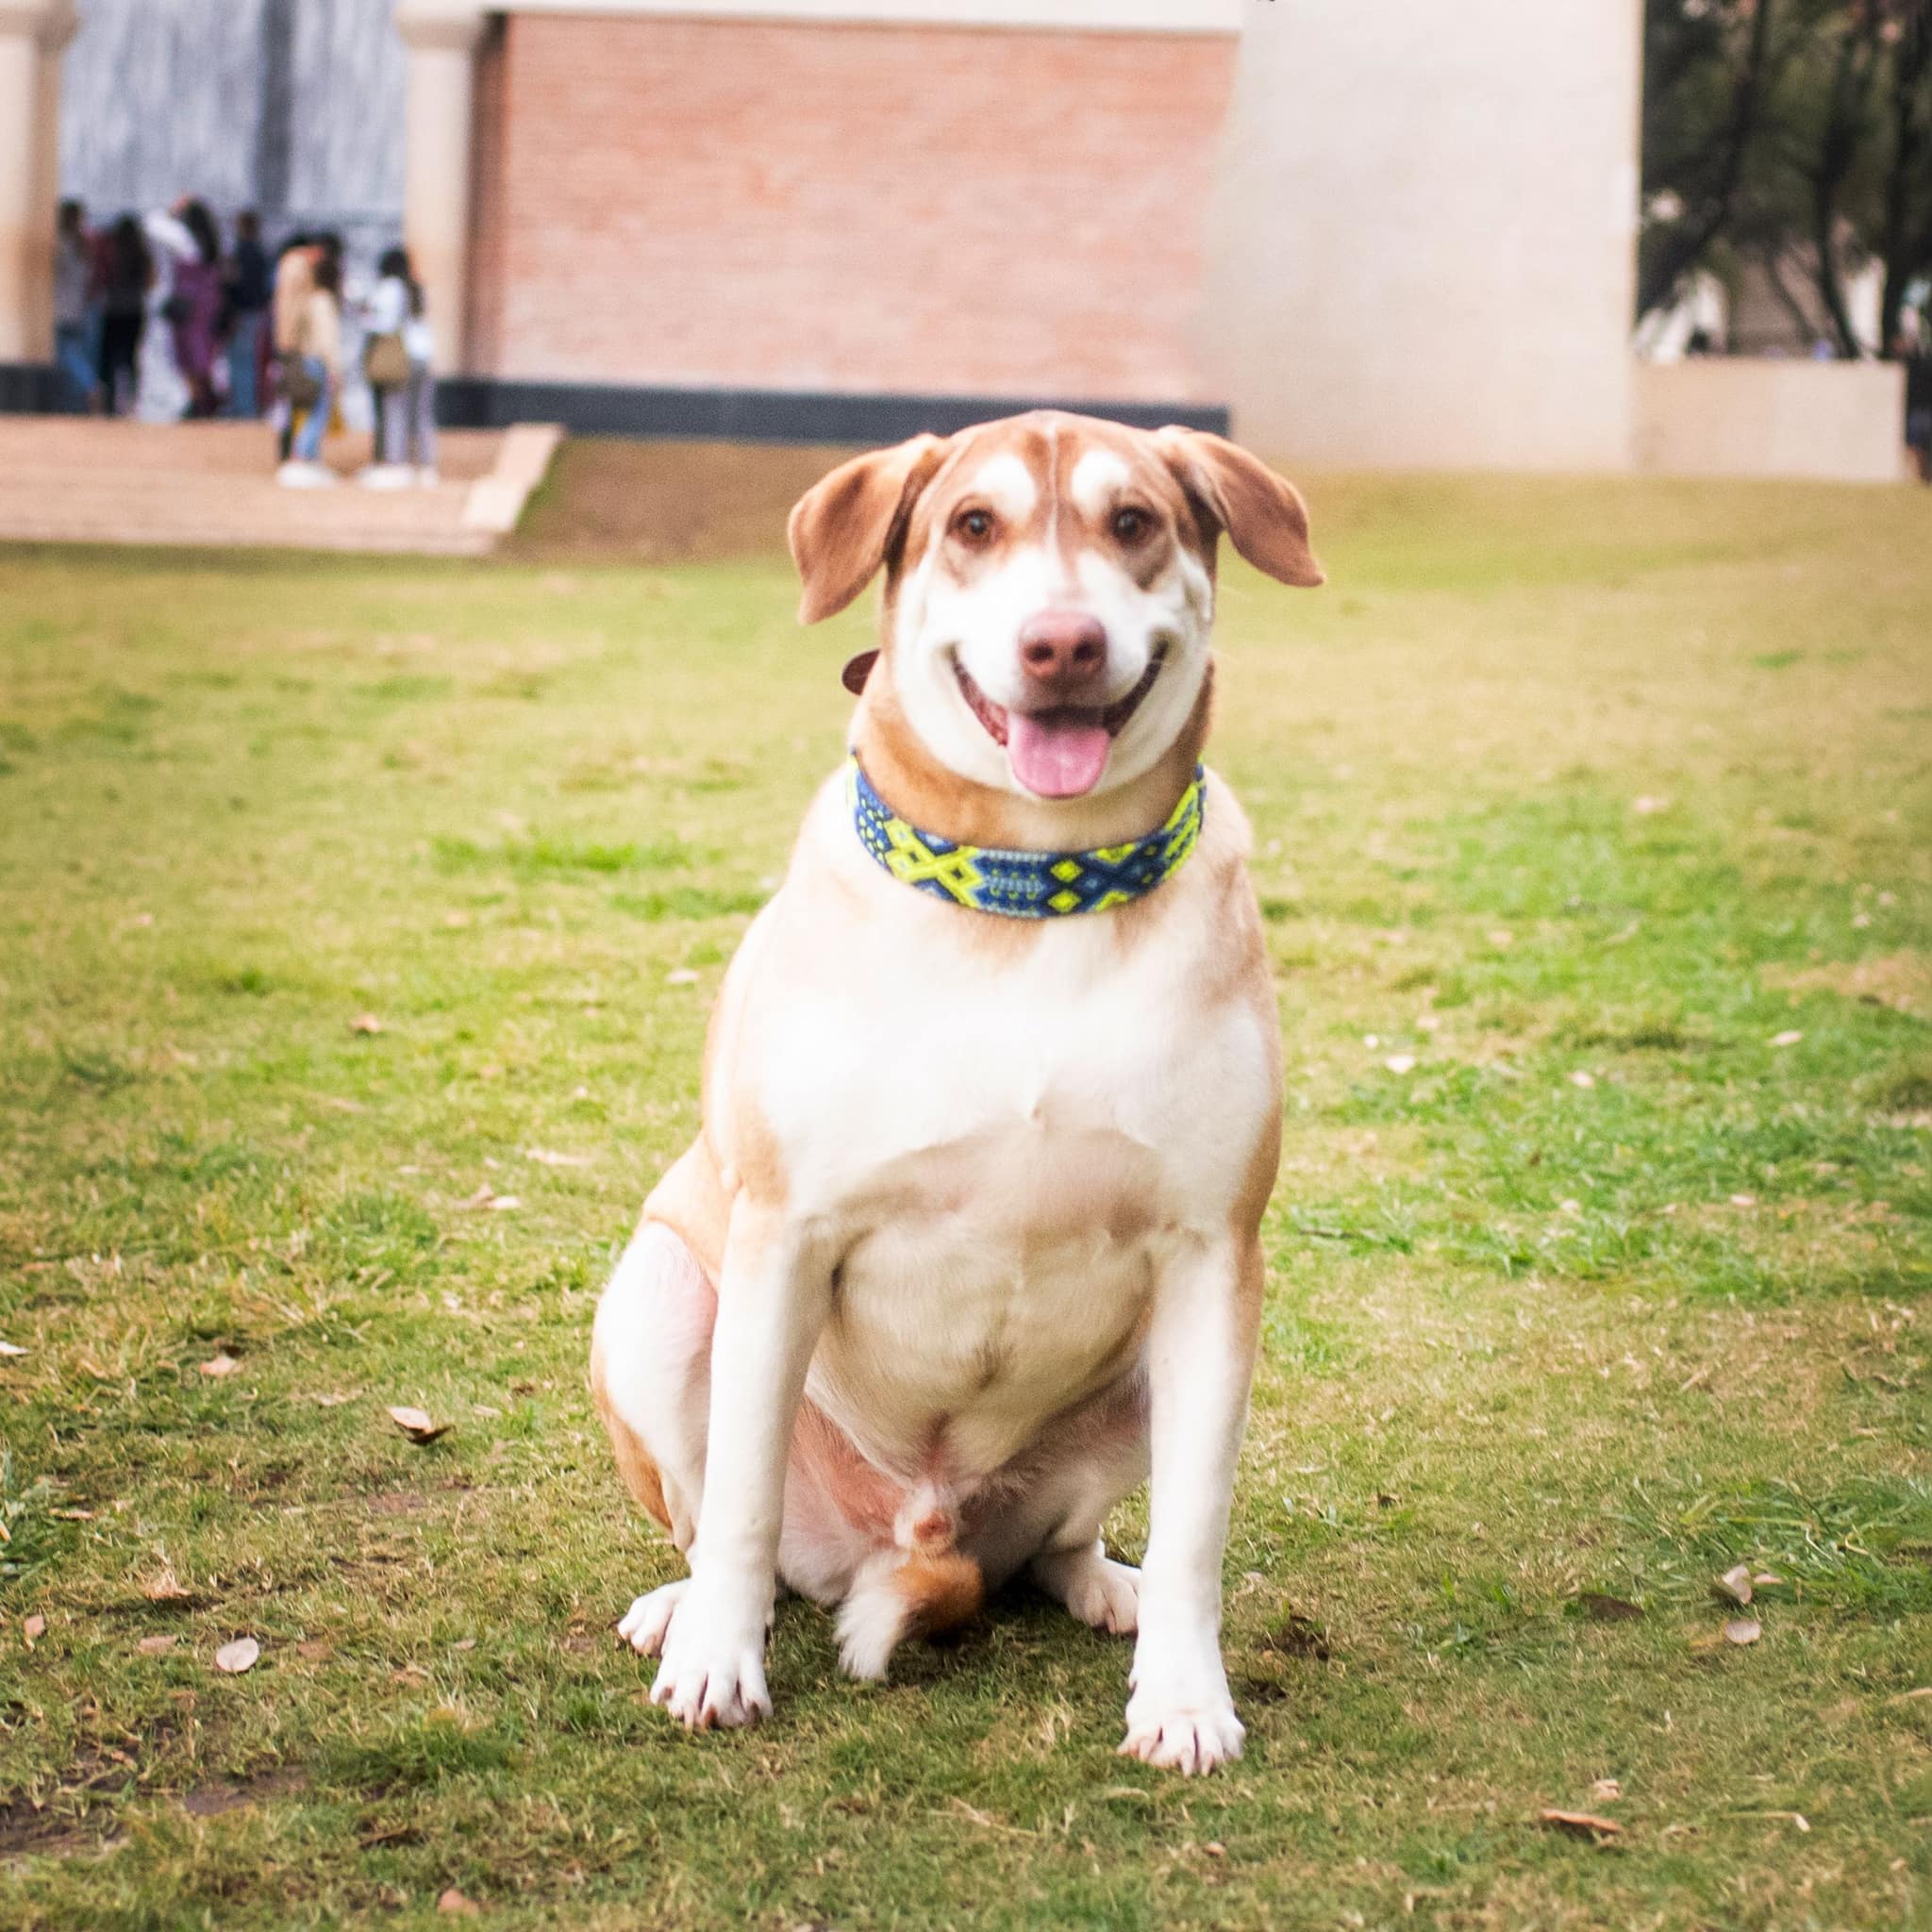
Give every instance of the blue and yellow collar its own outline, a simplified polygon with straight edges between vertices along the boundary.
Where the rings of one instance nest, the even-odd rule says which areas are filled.
[[[1045,919],[1110,909],[1146,895],[1175,874],[1198,842],[1205,812],[1205,773],[1200,766],[1174,811],[1158,831],[1124,844],[1076,852],[1007,850],[961,844],[919,830],[894,813],[874,790],[855,757],[847,766],[847,794],[858,837],[881,866],[904,883],[972,909],[1015,919]]]

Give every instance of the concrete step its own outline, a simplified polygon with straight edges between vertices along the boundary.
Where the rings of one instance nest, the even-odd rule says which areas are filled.
[[[529,491],[540,480],[558,438],[542,425],[520,425],[507,432],[451,432],[441,440],[441,482],[383,492],[360,489],[350,479],[368,455],[368,439],[333,438],[325,454],[341,479],[337,488],[295,491],[276,485],[273,434],[260,425],[208,423],[160,425],[72,418],[0,417],[0,541],[295,548],[472,556],[486,554],[514,523]]]

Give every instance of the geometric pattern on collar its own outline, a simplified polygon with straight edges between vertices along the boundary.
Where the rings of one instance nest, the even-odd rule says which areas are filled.
[[[847,765],[848,800],[858,839],[883,868],[904,883],[964,908],[1008,918],[1047,919],[1112,909],[1148,894],[1176,873],[1198,842],[1205,812],[1205,772],[1200,766],[1171,816],[1157,831],[1126,843],[1084,851],[1054,852],[1010,850],[957,843],[915,827],[883,801],[854,757]]]

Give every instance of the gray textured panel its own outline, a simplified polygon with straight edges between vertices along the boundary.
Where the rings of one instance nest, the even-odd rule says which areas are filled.
[[[404,175],[404,51],[392,24],[392,0],[301,0],[295,8],[294,123],[296,133],[290,186],[291,202],[297,207],[376,212],[401,210]]]
[[[81,26],[68,49],[63,70],[61,158],[63,192],[81,196],[98,217],[165,204],[181,192],[198,192],[224,212],[253,203],[306,222],[327,217],[355,231],[389,231],[399,223],[402,197],[404,51],[392,26],[392,0],[80,0]]]

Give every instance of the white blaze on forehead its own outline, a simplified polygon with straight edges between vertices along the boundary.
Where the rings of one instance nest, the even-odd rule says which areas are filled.
[[[1127,463],[1111,450],[1093,448],[1082,455],[1074,467],[1071,481],[1071,492],[1074,502],[1086,517],[1097,520],[1129,480],[1130,473]]]
[[[1012,523],[1022,523],[1029,518],[1039,499],[1039,486],[1029,467],[1018,455],[1008,450],[991,458],[974,475],[970,488],[975,493],[985,497],[1002,517]]]

